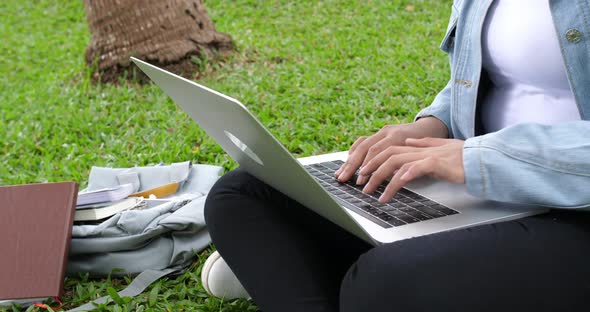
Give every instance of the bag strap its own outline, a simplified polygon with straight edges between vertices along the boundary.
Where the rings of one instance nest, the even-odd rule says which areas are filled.
[[[177,268],[170,268],[162,270],[155,270],[149,269],[144,271],[137,276],[135,278],[127,287],[118,293],[120,297],[134,297],[140,294],[149,286],[160,278],[173,272],[179,271],[184,268],[175,267]],[[95,309],[97,304],[107,303],[113,300],[108,295],[94,300],[76,308],[68,310],[67,312],[90,311]]]

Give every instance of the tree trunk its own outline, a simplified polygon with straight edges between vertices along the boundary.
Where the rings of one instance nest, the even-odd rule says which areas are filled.
[[[201,0],[83,0],[92,37],[86,51],[86,62],[92,66],[97,66],[92,78],[105,82],[116,82],[119,76],[130,68],[129,56],[134,56],[192,79],[199,66],[192,58],[215,60],[220,56],[224,56],[233,50],[233,43],[228,35],[217,32]],[[145,75],[138,76],[138,73],[128,72],[127,76],[145,80]]]

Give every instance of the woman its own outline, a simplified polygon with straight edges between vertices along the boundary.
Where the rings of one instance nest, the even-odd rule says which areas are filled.
[[[392,177],[380,200],[387,201],[407,182],[424,175],[465,184],[470,194],[491,200],[524,203],[556,208],[549,213],[513,221],[480,226],[405,240],[373,248],[239,169],[222,177],[209,195],[206,206],[206,218],[214,243],[262,311],[436,311],[575,310],[585,307],[590,289],[590,214],[582,210],[590,205],[590,0],[455,0],[451,20],[441,48],[450,55],[451,79],[431,105],[420,112],[413,123],[385,127],[374,135],[358,139],[351,147],[348,160],[336,173],[339,181],[346,181],[359,169],[358,181],[368,194],[387,178]]]

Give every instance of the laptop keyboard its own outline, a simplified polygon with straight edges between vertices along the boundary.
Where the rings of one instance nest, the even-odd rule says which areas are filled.
[[[379,203],[378,199],[386,187],[386,183],[381,184],[373,194],[366,194],[361,191],[363,187],[356,185],[356,176],[344,183],[337,181],[335,177],[335,172],[345,162],[341,161],[331,161],[304,166],[310,174],[316,178],[323,187],[345,207],[358,213],[377,224],[385,228],[395,227],[446,216],[449,215],[458,214],[458,212],[411,191],[405,188],[400,189],[393,199],[387,203]]]

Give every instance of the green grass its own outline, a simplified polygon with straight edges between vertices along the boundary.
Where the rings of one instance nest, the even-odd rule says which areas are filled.
[[[358,136],[370,134],[386,124],[410,121],[419,109],[429,104],[448,79],[447,58],[437,48],[446,26],[451,1],[426,0],[404,1],[339,0],[317,1],[258,1],[250,0],[212,1],[206,3],[218,30],[230,34],[238,46],[236,54],[221,64],[204,63],[203,67],[208,74],[199,82],[241,100],[297,157],[346,149]],[[90,38],[81,1],[2,0],[0,4],[0,175],[0,185],[72,180],[84,185],[91,166],[133,166],[189,160],[220,165],[229,170],[237,166],[217,145],[154,85],[142,86],[127,82],[119,86],[90,84],[90,73],[83,61],[84,50]],[[164,279],[133,300],[122,299],[99,309],[109,311],[143,310],[234,311],[256,310],[255,306],[246,301],[225,302],[206,296],[197,278],[202,261],[198,260],[186,274],[174,279]],[[62,299],[68,308],[106,294],[109,288],[122,289],[129,280],[91,280],[83,276],[66,279],[67,296]]]

